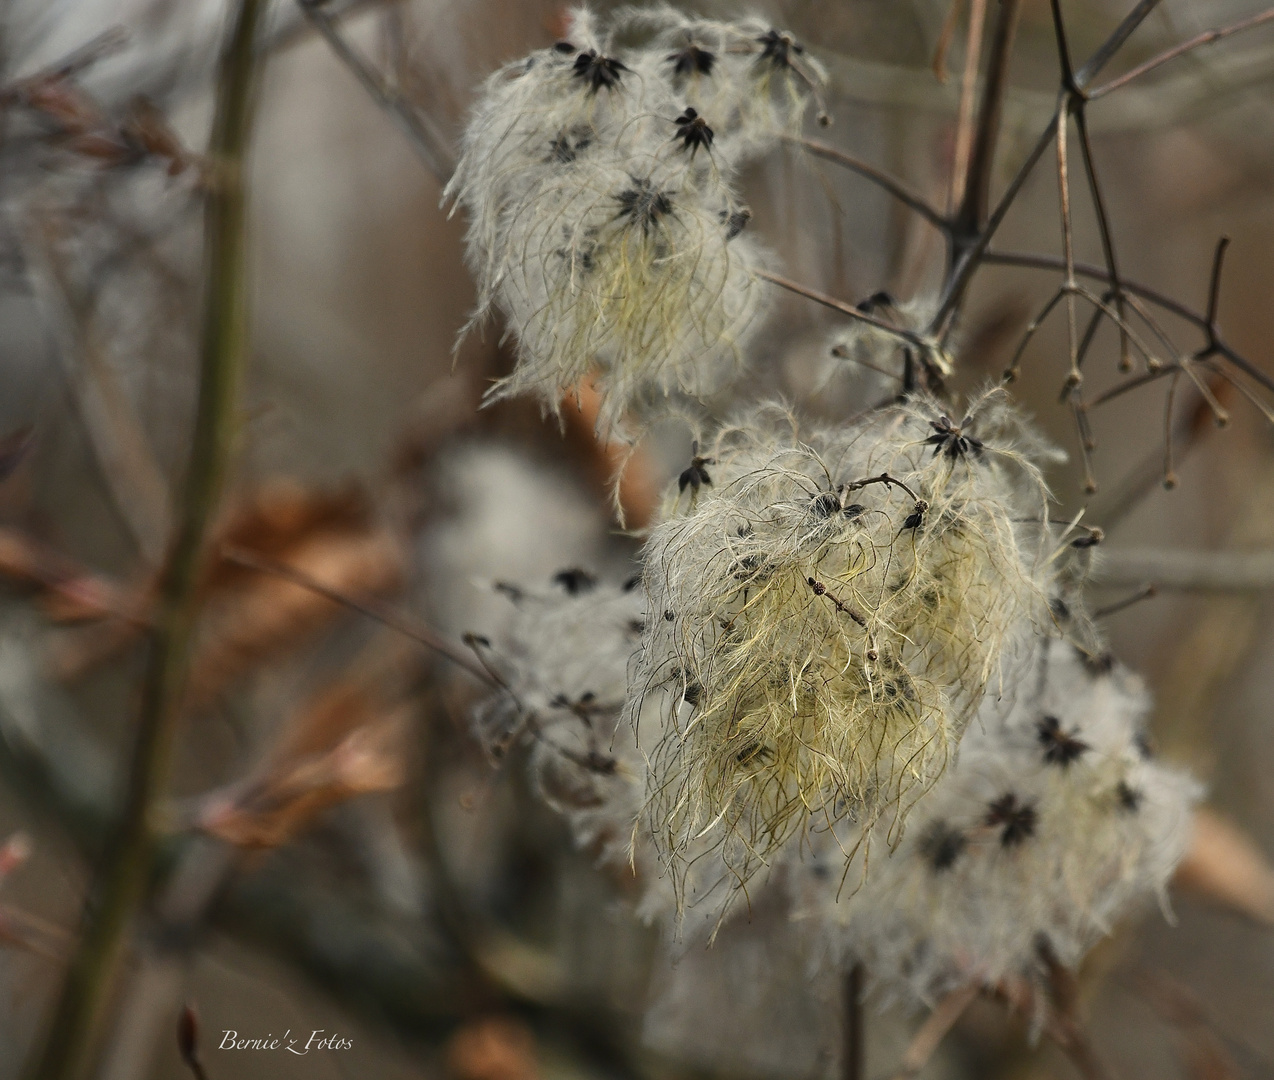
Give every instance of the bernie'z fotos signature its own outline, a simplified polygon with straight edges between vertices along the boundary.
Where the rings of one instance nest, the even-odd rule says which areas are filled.
[[[217,1046],[217,1050],[243,1050],[270,1051],[285,1050],[302,1057],[312,1051],[348,1050],[354,1048],[352,1039],[333,1034],[329,1036],[324,1029],[314,1030],[301,1046],[300,1036],[292,1038],[290,1028],[281,1038],[269,1034],[263,1038],[241,1037],[236,1030],[223,1029],[221,1042]]]

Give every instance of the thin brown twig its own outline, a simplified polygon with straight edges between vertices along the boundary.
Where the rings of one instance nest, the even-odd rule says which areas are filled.
[[[1124,18],[1116,29],[1075,74],[1075,83],[1082,89],[1090,85],[1104,67],[1123,46],[1132,34],[1158,5],[1159,0],[1140,0],[1133,10]]]
[[[1055,113],[1040,135],[983,226],[972,241],[957,255],[953,270],[947,274],[938,308],[930,322],[930,331],[935,333],[944,326],[950,327],[955,324],[951,317],[961,303],[970,281],[980,263],[987,261],[985,256],[991,241],[1036,165],[1053,141],[1059,116]],[[966,203],[970,196],[966,190]]]
[[[980,137],[985,134],[986,146],[983,152],[981,139],[970,163],[971,181],[966,187],[965,201],[953,232],[952,258],[941,293],[938,308],[928,327],[930,334],[942,330],[945,338],[954,328],[956,315],[974,273],[984,261],[991,241],[1033,170],[1053,139],[1063,113],[1056,111],[1021,164],[989,217],[985,213],[1001,101],[991,91],[999,79],[1007,82],[1008,49],[1012,36],[1012,26],[1007,23],[1008,16],[1016,17],[1016,2],[1005,0],[997,27],[997,44],[1003,28],[1006,40],[1002,54],[993,48],[988,88],[984,96],[984,117],[979,124]],[[1080,94],[1156,5],[1159,0],[1142,0],[1083,66],[1071,76],[1072,87]],[[976,170],[978,183],[972,182]]]
[[[965,0],[952,0],[944,21],[934,53],[931,65],[935,78],[941,83],[945,84],[948,78],[946,60],[964,4]]]
[[[1083,379],[1078,367],[1078,347],[1075,273],[1074,268],[1073,236],[1070,203],[1068,143],[1069,124],[1064,103],[1059,108],[1063,118],[1056,126],[1056,147],[1059,200],[1065,267],[1065,279],[1062,288],[1066,297],[1068,351],[1070,362],[1067,385],[1071,387],[1077,387]]]
[[[1147,599],[1153,598],[1158,595],[1158,586],[1154,583],[1148,583],[1129,596],[1111,604],[1094,610],[1092,615],[1093,619],[1098,620],[1111,616]]]
[[[1206,317],[1164,293],[1124,277],[1122,284],[1126,292],[1135,294],[1160,308],[1185,319],[1207,333],[1208,325]],[[1030,252],[1002,252],[988,249],[982,256],[982,261],[1002,265],[1013,265],[1045,270],[1065,270],[1065,262],[1060,257]],[[1217,335],[1208,347],[1211,353],[1222,356],[1267,390],[1274,393],[1274,379],[1259,369]],[[1110,282],[1107,270],[1092,264],[1076,261],[1074,265],[1075,273],[1079,276],[1101,281]]]
[[[844,995],[842,1080],[864,1080],[865,1040],[863,1007],[864,971],[862,962],[854,964],[846,974],[844,981]]]
[[[241,548],[223,548],[220,555],[228,562],[263,573],[282,578],[374,620],[442,655],[487,685],[500,689],[500,682],[485,666],[479,663],[461,646],[448,640],[429,627],[370,597],[354,597],[333,588],[307,573],[289,565],[265,558]]]
[[[1274,20],[1274,7],[1228,26],[1206,30],[1195,37],[1148,60],[1122,75],[1088,92],[1088,99],[1094,100],[1122,87],[1145,74],[1172,60],[1203,46]]]
[[[936,349],[933,343],[914,331],[894,326],[865,312],[846,302],[768,271],[758,270],[757,276],[779,287],[836,311],[852,319],[872,326],[878,330],[915,346],[920,351],[925,363],[936,368],[942,374],[949,374],[949,368]]]
[[[947,1034],[972,1003],[980,995],[977,985],[970,985],[951,992],[940,1001],[913,1036],[906,1049],[892,1080],[909,1080],[918,1075],[931,1058]]]
[[[1178,481],[1174,468],[1173,450],[1174,446],[1173,408],[1180,377],[1180,368],[1170,378],[1169,387],[1165,402],[1164,413],[1164,421],[1165,443],[1163,484],[1165,488],[1170,489],[1175,487]]]
[[[1019,0],[1001,0],[994,29],[988,61],[988,71],[979,110],[973,145],[963,186],[962,199],[954,218],[955,256],[962,255],[973,237],[982,232],[988,209],[990,185],[999,133],[1004,99],[1008,88],[1008,72],[1021,5]]]
[[[1012,381],[1020,377],[1021,359],[1034,336],[1047,317],[1062,299],[1069,294],[1083,299],[1113,322],[1126,328],[1131,342],[1142,355],[1151,371],[1149,376],[1139,376],[1127,382],[1131,384],[1147,381],[1149,377],[1158,377],[1168,370],[1150,350],[1139,334],[1130,327],[1103,299],[1077,283],[1060,285],[1027,328],[1003,377],[1007,381]],[[1101,401],[1113,395],[1109,393],[1102,396]],[[1067,390],[1073,384],[1067,383]],[[1080,269],[1076,263],[1076,273]]]
[[[1229,235],[1221,235],[1214,251],[1213,263],[1210,277],[1205,318],[1209,339],[1208,347],[1212,346],[1212,339],[1215,335],[1218,327],[1218,321],[1221,283],[1224,260],[1230,241]]]
[[[987,0],[971,0],[965,59],[957,121],[948,204],[948,213],[954,214],[963,200],[974,136],[974,114]],[[953,3],[952,13],[959,7],[959,3]]]
[[[1123,319],[1125,298],[1118,267],[1112,228],[1095,166],[1083,100],[1077,99],[1077,105],[1073,110],[1081,157],[1092,201],[1105,263],[1111,284],[1111,297],[1114,301],[1116,310]],[[1120,326],[1120,342],[1119,365],[1126,370],[1131,366],[1126,331]]]
[[[415,151],[441,184],[445,186],[455,169],[455,158],[445,138],[430,117],[421,113],[412,102],[387,82],[373,66],[353,48],[342,33],[337,20],[322,7],[323,0],[296,0],[301,10],[327,42],[338,58],[342,61],[377,104],[394,122],[406,137]]]
[[[263,0],[240,0],[228,29],[220,61],[210,154],[217,167],[217,179],[205,203],[206,281],[196,421],[176,536],[160,582],[157,618],[150,637],[135,746],[129,774],[126,805],[105,860],[103,876],[88,909],[86,926],[31,1073],[40,1080],[78,1080],[87,1073],[105,1022],[113,987],[123,958],[129,926],[145,897],[158,846],[153,809],[164,793],[197,617],[198,585],[204,561],[204,538],[222,490],[235,435],[238,389],[246,356],[247,294],[244,281],[246,200],[244,163],[252,125],[258,30],[266,4]]]
[[[882,189],[915,211],[937,228],[945,232],[950,228],[947,219],[918,193],[888,173],[853,155],[821,141],[800,137],[788,136],[783,140],[814,155],[843,166],[870,180]]]

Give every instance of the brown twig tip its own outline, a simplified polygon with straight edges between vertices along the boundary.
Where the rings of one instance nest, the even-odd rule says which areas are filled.
[[[491,672],[477,663],[462,649],[430,627],[403,614],[374,598],[349,596],[295,567],[276,562],[240,548],[226,547],[219,554],[226,561],[245,568],[280,577],[380,623],[440,654],[488,685],[495,685]],[[466,634],[464,643],[472,648],[478,636]]]
[[[207,1080],[207,1074],[199,1057],[198,1044],[199,1029],[197,1015],[188,1003],[183,1009],[178,1019],[177,1032],[178,1051],[182,1061],[197,1080]]]

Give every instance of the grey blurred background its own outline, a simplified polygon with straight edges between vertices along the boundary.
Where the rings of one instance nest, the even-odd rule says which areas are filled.
[[[178,825],[197,819],[209,792],[265,775],[316,692],[370,680],[411,717],[392,753],[403,775],[303,818],[284,840],[239,848],[198,837],[174,857],[183,873],[139,929],[129,986],[119,1001],[102,1077],[185,1077],[173,1032],[184,1001],[197,1007],[210,1077],[454,1077],[470,1080],[621,1076],[833,1076],[840,1051],[840,990],[798,967],[781,919],[765,913],[677,963],[631,912],[633,886],[597,870],[525,788],[514,762],[494,771],[465,732],[477,687],[367,621],[331,608],[262,640],[237,629],[248,584],[231,582],[209,619],[209,694],[182,727],[172,815]],[[476,411],[482,388],[512,362],[495,325],[451,353],[474,296],[462,259],[463,221],[441,209],[439,179],[290,2],[274,5],[250,170],[252,354],[230,505],[283,549],[329,536],[314,505],[332,503],[333,536],[384,539],[346,564],[351,590],[375,591],[448,634],[497,633],[507,613],[491,581],[541,583],[567,565],[627,577],[636,547],[609,510],[606,454],[580,422],[562,431],[527,402]],[[65,610],[108,586],[124,607],[153,569],[190,432],[201,260],[198,168],[171,174],[163,155],[130,160],[72,136],[64,114],[8,103],[0,159],[0,435],[31,425],[31,447],[1,487],[0,602],[0,837],[27,833],[32,855],[0,885],[2,903],[51,925],[0,940],[0,1077],[16,1076],[65,959],[130,730],[139,657],[118,623]],[[1090,108],[1094,145],[1125,274],[1202,309],[1217,237],[1232,236],[1219,315],[1228,341],[1262,370],[1274,372],[1274,26],[1203,48]],[[1274,1076],[1274,932],[1177,893],[1170,922],[1155,910],[1096,950],[1081,980],[1095,1040],[1123,1077],[1206,1077],[1199,1047],[1215,1041],[1238,1076]],[[1206,779],[1211,803],[1274,854],[1274,644],[1268,593],[1163,592],[1107,621],[1113,651],[1143,673],[1157,696],[1157,744]],[[714,12],[758,11],[795,32],[830,69],[833,128],[819,136],[899,175],[937,204],[944,202],[964,44],[957,32],[944,85],[931,72],[946,0],[814,1],[709,7]],[[1233,393],[1227,431],[1202,430],[1169,492],[1153,479],[1163,440],[1163,386],[1155,383],[1094,412],[1099,492],[1086,519],[1108,528],[1108,548],[1267,549],[1274,545],[1274,443],[1268,422]],[[119,25],[129,37],[75,77],[109,129],[143,93],[193,153],[205,145],[224,5],[210,0],[6,0],[0,51],[8,87]],[[936,287],[940,237],[858,175],[782,150],[746,177],[756,228],[792,278],[853,302],[882,288],[906,299]],[[499,65],[556,39],[564,10],[537,0],[401,1],[327,6],[360,52],[453,139],[479,83]],[[825,345],[835,319],[786,295],[755,351],[737,396],[779,395],[830,419],[872,403],[873,386],[851,372],[830,370]],[[965,322],[958,390],[997,378],[1058,275],[992,266],[979,275]],[[1024,4],[994,191],[1005,183],[1053,109],[1057,74],[1048,4]],[[1072,1075],[1054,1051],[1029,1052],[1023,1025],[977,1005],[924,1074],[956,1078]],[[1015,390],[1073,462],[1051,479],[1064,515],[1083,505],[1072,420],[1056,401],[1066,363],[1062,319],[1036,337]],[[1261,10],[1248,0],[1164,1],[1110,68],[1114,74],[1191,35]],[[996,241],[1005,250],[1060,251],[1056,177],[1046,155]],[[301,1056],[214,1050],[224,1028],[249,1036],[323,1029],[352,1039],[353,1049]],[[917,1018],[868,1008],[868,1076],[888,1076]],[[643,446],[640,482],[657,489],[684,467],[692,433],[669,424]],[[1099,44],[1130,4],[1079,0],[1062,4],[1077,56]],[[1101,262],[1094,220],[1084,194],[1075,195],[1078,256]],[[1117,379],[1108,329],[1089,373],[1094,394]]]

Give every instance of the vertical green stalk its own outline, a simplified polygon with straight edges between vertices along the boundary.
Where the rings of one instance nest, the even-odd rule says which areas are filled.
[[[266,0],[238,0],[219,63],[216,108],[209,149],[210,176],[205,208],[205,287],[200,345],[200,374],[191,454],[180,502],[176,532],[162,576],[141,693],[140,714],[128,783],[126,808],[89,898],[79,948],[69,968],[42,1048],[28,1074],[36,1080],[80,1080],[87,1073],[98,1045],[125,950],[129,926],[146,899],[156,855],[155,805],[166,793],[175,725],[179,716],[197,613],[196,594],[208,525],[220,497],[235,436],[236,403],[245,359],[248,311],[244,280],[244,160],[253,114],[257,32]]]

